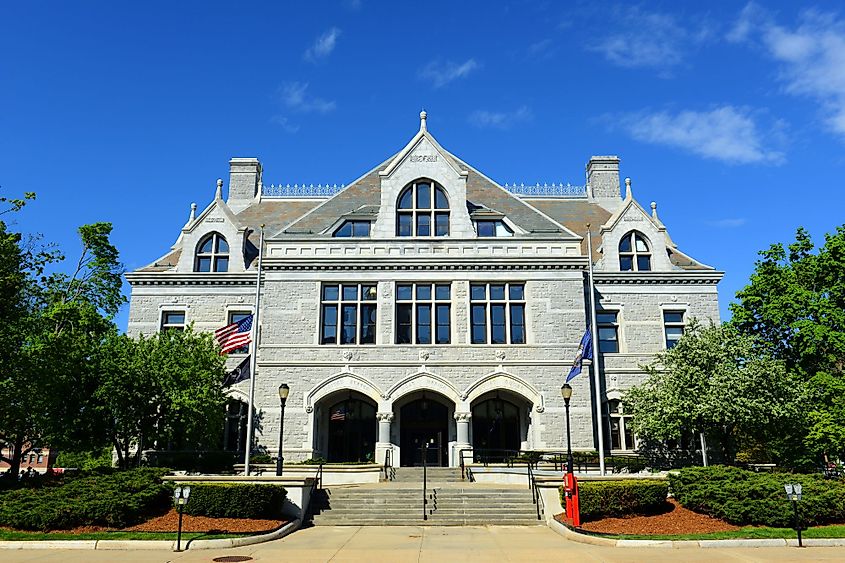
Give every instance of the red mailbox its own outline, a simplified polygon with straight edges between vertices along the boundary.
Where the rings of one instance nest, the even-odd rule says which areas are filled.
[[[564,478],[565,510],[567,520],[570,526],[576,527],[580,527],[580,514],[577,479],[573,473],[565,473]]]

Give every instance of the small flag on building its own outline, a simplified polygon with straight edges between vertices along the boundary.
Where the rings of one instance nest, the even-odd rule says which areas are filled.
[[[251,376],[250,356],[247,356],[239,365],[226,375],[223,382],[223,388],[228,387],[242,381],[248,380]]]
[[[221,354],[225,354],[248,345],[251,341],[251,332],[253,321],[253,315],[249,315],[238,321],[216,330],[214,334],[217,341],[221,348]]]
[[[330,421],[346,421],[346,410],[343,406],[339,406],[331,413],[330,417]]]
[[[583,336],[576,354],[576,356],[571,369],[566,379],[567,383],[582,372],[582,363],[584,359],[593,360],[593,346],[591,333],[588,329]]]

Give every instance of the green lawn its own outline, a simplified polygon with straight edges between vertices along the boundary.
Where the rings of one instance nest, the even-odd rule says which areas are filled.
[[[0,530],[0,541],[72,540],[177,540],[177,534],[168,532],[139,532],[125,531],[82,533],[78,534],[57,532],[36,532]],[[182,532],[182,542],[194,539],[215,539],[245,536],[251,534],[210,534],[195,532]]]
[[[795,530],[787,528],[779,528],[747,526],[735,531],[719,532],[700,534],[654,535],[594,534],[613,539],[639,539],[662,540],[709,540],[732,539],[768,539],[777,538],[793,539],[797,538]],[[803,538],[845,538],[845,525],[831,525],[810,528],[802,532]]]

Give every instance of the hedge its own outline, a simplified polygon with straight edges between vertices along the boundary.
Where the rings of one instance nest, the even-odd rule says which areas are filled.
[[[184,512],[191,515],[221,518],[256,518],[275,519],[281,517],[281,512],[286,496],[286,491],[282,486],[265,484],[191,484],[191,491],[188,502],[185,506]]]
[[[761,525],[775,527],[791,527],[793,523],[793,509],[785,494],[784,485],[788,483],[800,483],[802,487],[802,500],[798,503],[804,524],[813,525],[845,522],[845,481],[825,480],[822,475],[781,473],[758,473],[734,467],[719,466],[685,468],[674,474],[670,474],[670,483],[674,496],[681,505],[694,511],[712,516],[736,525]]]
[[[0,525],[22,530],[53,530],[68,529],[80,526],[101,526],[121,528],[136,524],[155,514],[163,512],[169,507],[172,487],[162,482],[161,477],[167,470],[155,468],[143,468],[120,472],[105,470],[81,474],[77,477],[56,481],[39,488],[27,488],[8,491],[0,495]]]
[[[666,505],[666,501],[668,494],[668,485],[667,481],[648,479],[626,479],[624,480],[598,481],[580,481],[579,486],[579,500],[580,512],[582,519],[591,520],[607,517],[620,517],[635,514],[645,514],[657,512]],[[564,502],[562,487],[561,489],[561,501]]]
[[[152,467],[166,467],[172,470],[213,474],[218,473],[233,473],[236,460],[236,454],[230,451],[212,450],[200,450],[196,451],[148,451],[144,453],[146,464]]]

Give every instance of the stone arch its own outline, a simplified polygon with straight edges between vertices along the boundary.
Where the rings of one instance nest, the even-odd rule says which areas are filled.
[[[532,385],[517,375],[503,371],[495,371],[481,377],[467,387],[461,398],[470,406],[473,401],[490,391],[501,390],[507,390],[524,398],[527,402],[531,403],[536,411],[542,413],[544,409],[544,400],[542,394]]]
[[[316,403],[323,398],[338,391],[351,390],[359,392],[372,400],[378,405],[382,402],[383,394],[377,385],[369,379],[361,375],[347,371],[335,374],[325,379],[314,387],[306,394],[304,404],[306,412],[311,413]]]
[[[426,371],[418,371],[403,378],[394,384],[386,394],[385,399],[393,401],[415,391],[430,390],[441,394],[450,400],[457,406],[462,403],[461,395],[451,382],[439,375]]]

